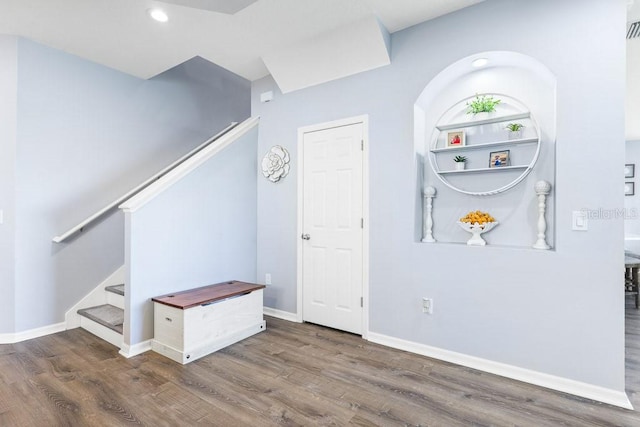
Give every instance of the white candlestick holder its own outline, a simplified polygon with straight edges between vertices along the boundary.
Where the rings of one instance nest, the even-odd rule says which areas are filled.
[[[431,186],[427,186],[424,191],[423,223],[423,237],[422,242],[429,243],[435,243],[436,241],[433,235],[432,228],[433,230],[433,220],[432,215],[433,203],[433,199],[436,194],[436,189]]]
[[[536,249],[547,250],[551,248],[546,241],[546,233],[547,225],[545,217],[546,207],[546,196],[550,193],[551,185],[548,181],[538,181],[534,188],[537,195],[538,203],[537,239],[537,240],[533,246]]]

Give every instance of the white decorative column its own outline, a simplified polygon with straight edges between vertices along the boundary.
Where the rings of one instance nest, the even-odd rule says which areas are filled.
[[[423,237],[422,242],[429,243],[435,243],[436,241],[433,236],[432,230],[433,226],[432,211],[432,201],[436,194],[436,189],[431,186],[427,186],[424,191],[424,197],[425,201],[423,211]]]
[[[551,185],[548,181],[538,181],[534,187],[538,200],[538,211],[537,234],[537,240],[533,246],[536,249],[548,250],[550,247],[546,242],[546,237],[545,235],[547,226],[545,218],[546,204],[546,196],[550,193]]]

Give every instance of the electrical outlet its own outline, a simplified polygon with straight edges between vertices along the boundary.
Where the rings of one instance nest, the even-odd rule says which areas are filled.
[[[422,300],[422,307],[423,313],[428,314],[433,314],[433,299],[424,297]]]
[[[272,283],[271,275],[270,273],[266,273],[265,276],[265,284],[267,285],[271,285]]]

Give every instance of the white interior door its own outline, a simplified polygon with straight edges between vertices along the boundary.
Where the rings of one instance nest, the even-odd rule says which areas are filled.
[[[363,256],[363,123],[349,125],[314,131],[303,134],[303,189],[302,236],[302,270],[303,320],[362,335]]]

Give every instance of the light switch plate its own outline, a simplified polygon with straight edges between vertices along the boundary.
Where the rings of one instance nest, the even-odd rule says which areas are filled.
[[[273,100],[273,95],[274,97],[273,91],[269,91],[261,93],[260,97],[260,101],[263,103],[269,102]]]
[[[423,313],[428,314],[433,314],[433,299],[424,297],[422,303],[422,309]]]
[[[588,219],[586,213],[583,211],[573,211],[572,226],[572,230],[577,231],[588,231]]]

